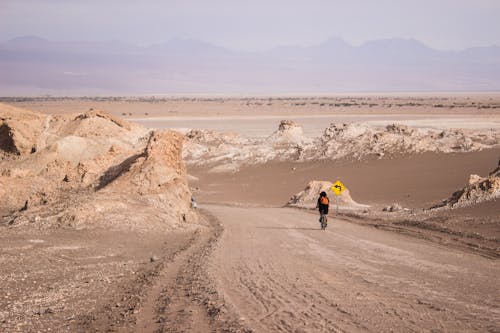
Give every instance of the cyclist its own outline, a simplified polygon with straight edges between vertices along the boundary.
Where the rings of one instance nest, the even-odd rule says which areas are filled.
[[[323,227],[326,227],[327,221],[327,217],[329,206],[329,199],[327,196],[326,192],[322,191],[318,199],[316,208],[320,209],[319,210],[320,216],[320,223],[324,215],[324,220],[325,226]]]

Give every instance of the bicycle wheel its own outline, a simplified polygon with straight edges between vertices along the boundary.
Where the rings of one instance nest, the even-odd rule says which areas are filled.
[[[321,226],[321,230],[325,230],[326,228],[326,216],[323,214],[321,214],[320,221]]]

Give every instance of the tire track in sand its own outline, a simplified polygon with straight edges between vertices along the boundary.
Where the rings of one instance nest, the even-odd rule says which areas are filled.
[[[186,286],[182,284],[182,270],[191,256],[201,249],[206,243],[209,237],[209,231],[200,229],[191,237],[190,241],[181,248],[170,262],[162,269],[148,293],[140,309],[138,314],[134,331],[147,333],[178,332],[186,331],[195,333],[210,332],[210,320],[204,308],[192,300],[186,293]]]
[[[234,312],[245,319],[245,323],[256,332],[360,332],[403,331],[470,332],[499,331],[500,313],[498,302],[500,263],[477,255],[406,236],[331,219],[327,231],[317,230],[317,217],[309,212],[284,208],[248,208],[208,205],[207,209],[224,225],[225,230],[211,263],[212,274],[216,279],[219,292]]]
[[[222,232],[222,228],[219,224],[208,212],[201,210],[201,219],[206,226],[200,226],[191,239],[180,249],[172,260],[162,269],[148,293],[137,316],[136,325],[130,332],[152,332],[156,333],[179,332],[201,333],[216,332],[250,332],[238,319],[234,314],[227,310],[222,298],[218,293],[207,270],[208,259],[213,253]]]

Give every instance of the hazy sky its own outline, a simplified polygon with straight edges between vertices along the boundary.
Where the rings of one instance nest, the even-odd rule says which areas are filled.
[[[319,43],[330,37],[340,37],[355,45],[374,39],[398,37],[415,38],[436,49],[459,49],[474,46],[500,45],[500,0],[302,0],[255,0],[249,1],[227,0],[142,0],[0,0],[0,41],[24,35],[35,35],[53,40],[66,41],[75,40],[98,41],[120,40],[137,44],[147,44],[163,42],[175,37],[199,39],[230,48],[250,50],[260,50],[279,45],[310,45]]]

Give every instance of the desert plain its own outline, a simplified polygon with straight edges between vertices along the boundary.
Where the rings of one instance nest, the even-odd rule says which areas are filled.
[[[454,94],[367,94],[307,96],[252,96],[32,97],[0,98],[0,331],[8,332],[500,332],[500,95],[496,93],[458,93]],[[328,228],[320,231],[315,203],[320,190],[326,190],[331,201]],[[329,189],[339,179],[346,187],[339,197]]]

